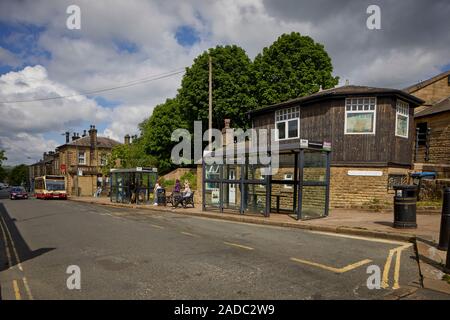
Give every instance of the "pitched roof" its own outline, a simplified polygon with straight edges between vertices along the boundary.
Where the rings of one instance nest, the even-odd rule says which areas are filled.
[[[421,105],[424,101],[414,96],[409,94],[402,90],[386,88],[381,88],[364,86],[348,85],[324,90],[310,95],[289,100],[276,104],[268,106],[248,112],[248,114],[254,114],[263,113],[275,109],[297,103],[302,103],[304,104],[326,99],[342,98],[351,95],[359,96],[368,95],[394,95],[412,104],[412,108]]]
[[[115,140],[105,137],[97,137],[97,147],[100,148],[111,148],[117,145],[121,144],[121,143]],[[57,148],[60,148],[64,146],[81,146],[90,147],[90,138],[89,136],[85,136],[78,139],[65,144]]]
[[[436,114],[438,113],[450,111],[450,96],[429,107],[415,114],[415,118],[427,116]]]
[[[430,84],[440,80],[445,77],[449,76],[450,74],[450,70],[443,72],[431,78],[420,82],[403,89],[405,92],[412,93]]]

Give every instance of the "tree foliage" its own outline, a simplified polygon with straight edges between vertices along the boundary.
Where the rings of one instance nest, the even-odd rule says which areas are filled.
[[[202,121],[204,131],[208,128],[209,94],[209,56],[212,60],[213,102],[213,127],[222,130],[225,118],[230,118],[232,127],[245,128],[250,124],[245,113],[262,105],[272,104],[317,92],[321,87],[325,89],[333,87],[338,83],[338,77],[332,77],[333,68],[330,58],[322,45],[314,42],[312,38],[294,32],[281,36],[269,47],[256,57],[253,63],[242,48],[235,45],[218,46],[202,53],[195,59],[191,67],[187,68],[176,97],[156,106],[151,116],[139,125],[141,132],[140,138],[130,146],[115,147],[112,157],[125,159],[122,165],[126,166],[133,162],[127,159],[127,153],[135,152],[134,156],[153,157],[161,175],[176,167],[171,161],[171,151],[176,142],[171,141],[171,134],[176,129],[187,129],[193,134],[193,123],[197,120]],[[134,152],[131,148],[137,148]]]
[[[338,84],[338,77],[332,77],[333,68],[331,59],[325,50],[323,45],[315,42],[313,39],[307,36],[302,36],[297,32],[293,32],[289,34],[283,34],[269,47],[264,48],[262,53],[258,54],[255,59],[253,66],[255,81],[256,81],[255,92],[260,106],[274,104],[298,97],[308,95],[319,91],[321,85],[323,89],[331,88]]]
[[[193,128],[193,122],[200,119],[203,123],[203,128],[207,128],[208,124],[209,96],[209,56],[211,56],[212,62],[213,112],[213,127],[219,129],[223,128],[224,119],[227,118],[233,119],[232,126],[244,128],[248,125],[248,121],[245,115],[246,112],[256,107],[256,100],[252,94],[253,89],[251,71],[251,61],[243,49],[235,45],[219,46],[204,52],[195,59],[193,65],[187,69],[182,81],[177,98],[179,102],[184,119],[188,122],[189,128]]]
[[[102,168],[103,174],[108,174],[111,168],[125,168],[148,167],[153,167],[157,166],[157,162],[156,158],[152,156],[145,151],[145,146],[140,140],[143,138],[137,138],[139,139],[134,139],[132,143],[128,144],[124,144],[115,146],[112,150],[109,156],[107,161],[107,165]]]
[[[29,171],[28,166],[24,164],[20,164],[20,165],[15,166],[11,171],[9,175],[9,184],[15,186],[27,186],[29,182]]]
[[[166,102],[155,107],[151,116],[139,125],[141,132],[140,142],[143,146],[145,152],[153,156],[157,161],[158,168],[161,174],[167,172],[174,168],[174,164],[170,161],[171,155],[171,151],[176,142],[171,141],[172,132],[177,129],[188,129],[188,125],[184,115],[181,111],[178,99],[167,99]]]

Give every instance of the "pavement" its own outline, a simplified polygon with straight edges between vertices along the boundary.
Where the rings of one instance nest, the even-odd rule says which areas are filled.
[[[403,241],[263,224],[249,223],[184,214],[156,209],[103,206],[86,202],[0,199],[0,291],[2,299],[393,299],[425,299],[438,293],[423,290],[414,244]],[[74,278],[66,272],[70,266],[80,267],[81,289],[69,289],[66,283]],[[382,287],[370,289],[367,285],[378,281]]]
[[[118,203],[111,203],[109,198],[103,197],[98,198],[92,197],[71,197],[70,200],[102,205],[129,208],[135,208],[173,212],[190,215],[252,223],[297,228],[320,231],[377,237],[406,241],[414,240],[418,237],[433,242],[438,242],[441,214],[421,214],[417,215],[418,229],[397,229],[393,228],[393,212],[380,212],[346,209],[335,209],[331,211],[328,217],[317,219],[298,221],[291,217],[285,214],[276,214],[272,213],[269,218],[255,215],[242,215],[228,212],[220,213],[216,211],[201,211],[201,205],[197,204],[197,208],[179,208],[175,209],[169,206],[155,206],[151,204],[145,205],[134,205]]]

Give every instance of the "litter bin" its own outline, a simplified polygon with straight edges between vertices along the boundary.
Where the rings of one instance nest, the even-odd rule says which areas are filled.
[[[416,217],[417,191],[418,187],[414,185],[397,185],[393,187],[395,191],[394,202],[394,228],[417,228]]]
[[[161,188],[156,190],[157,195],[156,193],[157,202],[158,206],[166,206],[166,198],[165,189]]]

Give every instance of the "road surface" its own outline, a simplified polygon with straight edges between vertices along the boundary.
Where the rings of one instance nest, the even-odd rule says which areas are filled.
[[[0,282],[2,299],[295,299],[379,299],[399,288],[419,284],[419,273],[413,246],[408,243],[314,232],[304,230],[247,224],[155,211],[109,207],[64,200],[18,200],[0,199]],[[71,275],[66,273],[68,266],[79,266],[81,289],[68,289],[67,280]],[[380,270],[380,279],[384,288],[372,289],[367,288],[368,267]]]

